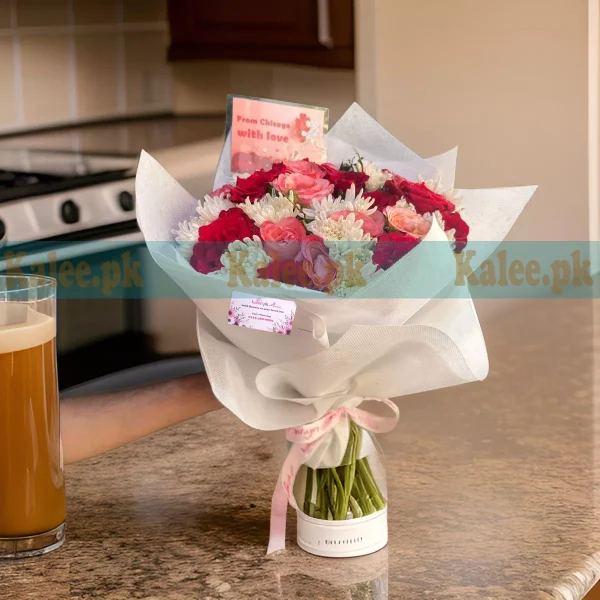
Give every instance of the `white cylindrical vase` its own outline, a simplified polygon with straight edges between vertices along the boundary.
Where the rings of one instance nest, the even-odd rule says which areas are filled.
[[[297,543],[305,551],[318,556],[340,558],[364,556],[375,552],[386,546],[388,541],[387,505],[384,509],[367,516],[345,520],[324,520],[312,518],[301,511],[297,510]]]

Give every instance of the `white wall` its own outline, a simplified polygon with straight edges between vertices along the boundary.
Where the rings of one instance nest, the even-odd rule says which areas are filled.
[[[471,188],[513,185],[539,184],[539,190],[512,231],[510,239],[582,240],[588,237],[588,0],[357,0],[357,98],[387,128],[421,155],[432,155],[459,145],[458,186]]]

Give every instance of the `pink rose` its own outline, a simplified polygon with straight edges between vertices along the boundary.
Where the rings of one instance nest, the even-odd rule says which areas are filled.
[[[297,193],[300,200],[303,204],[311,205],[312,200],[320,200],[326,197],[332,193],[334,188],[333,184],[326,180],[320,178],[316,179],[310,176],[297,173],[281,174],[272,183],[273,187],[280,192],[285,195],[291,190]]]
[[[431,222],[407,207],[388,207],[385,211],[389,224],[393,229],[407,233],[419,238],[423,238],[429,231],[431,227]]]
[[[283,161],[288,173],[296,173],[308,176],[317,179],[324,178],[325,174],[325,170],[318,165],[305,159],[306,160],[288,161]]]
[[[303,240],[306,236],[306,230],[300,221],[294,217],[287,217],[275,223],[266,220],[260,227],[260,237],[267,242],[294,241]]]
[[[336,279],[337,275],[336,265],[329,256],[328,250],[321,238],[312,235],[306,237],[301,243],[301,253],[303,268],[306,273],[317,289],[323,289]]]
[[[280,242],[264,242],[263,247],[268,256],[274,261],[278,262],[295,261],[300,255],[300,241],[282,241]]]
[[[276,224],[266,220],[261,226],[260,231],[260,237],[263,239],[265,252],[274,260],[279,261],[294,260],[300,251],[300,240],[306,238],[306,231],[303,225],[294,217],[288,217],[281,220]]]
[[[350,214],[354,214],[356,220],[362,220],[363,222],[362,229],[364,233],[369,234],[373,239],[378,237],[384,232],[385,219],[382,213],[375,211],[371,216],[364,213],[346,210],[342,211],[338,211],[330,215],[329,218],[336,221],[340,218],[349,216]]]

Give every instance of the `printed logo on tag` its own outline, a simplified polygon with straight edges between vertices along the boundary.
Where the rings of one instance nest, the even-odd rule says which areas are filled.
[[[324,162],[326,155],[324,135],[328,127],[328,109],[270,100],[229,95],[227,109],[227,133],[231,132],[231,172],[236,173],[251,173],[260,169],[269,169],[273,163],[285,160],[300,160],[305,158],[318,163]]]
[[[296,309],[295,301],[263,297],[237,292],[233,292],[228,314],[228,323],[231,325],[249,328],[286,335],[291,335]]]

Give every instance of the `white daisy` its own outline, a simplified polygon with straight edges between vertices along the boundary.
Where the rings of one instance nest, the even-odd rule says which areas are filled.
[[[370,234],[364,233],[362,229],[363,221],[359,219],[357,220],[355,214],[351,214],[346,217],[342,217],[337,220],[326,218],[325,219],[317,218],[307,225],[307,229],[327,241],[367,241],[371,240]]]
[[[364,198],[361,190],[357,195],[355,192],[355,187],[354,183],[346,192],[344,197],[340,198],[335,198],[331,195],[321,200],[312,200],[312,209],[305,209],[305,214],[310,218],[315,218],[326,219],[329,215],[345,210],[363,213],[369,215],[375,213],[377,209],[373,205],[375,201],[370,198]]]
[[[246,199],[245,203],[238,205],[254,222],[259,228],[266,220],[275,223],[287,217],[298,217],[301,213],[300,207],[294,203],[292,191],[287,197],[279,193],[275,194],[267,194],[253,203]]]
[[[355,170],[363,172],[369,176],[369,178],[365,185],[366,191],[370,192],[381,189],[386,182],[391,179],[392,175],[383,171],[371,162],[363,160],[355,163]]]
[[[199,215],[200,226],[208,225],[217,219],[221,211],[230,209],[236,206],[230,201],[228,194],[222,194],[214,198],[208,195],[205,196],[203,201],[199,201],[196,210]]]
[[[197,243],[199,234],[199,228],[201,224],[200,218],[195,217],[188,221],[186,220],[181,223],[178,223],[178,228],[171,231],[175,235],[175,239],[178,243],[179,250],[184,257],[188,260],[192,255],[194,245]]]

